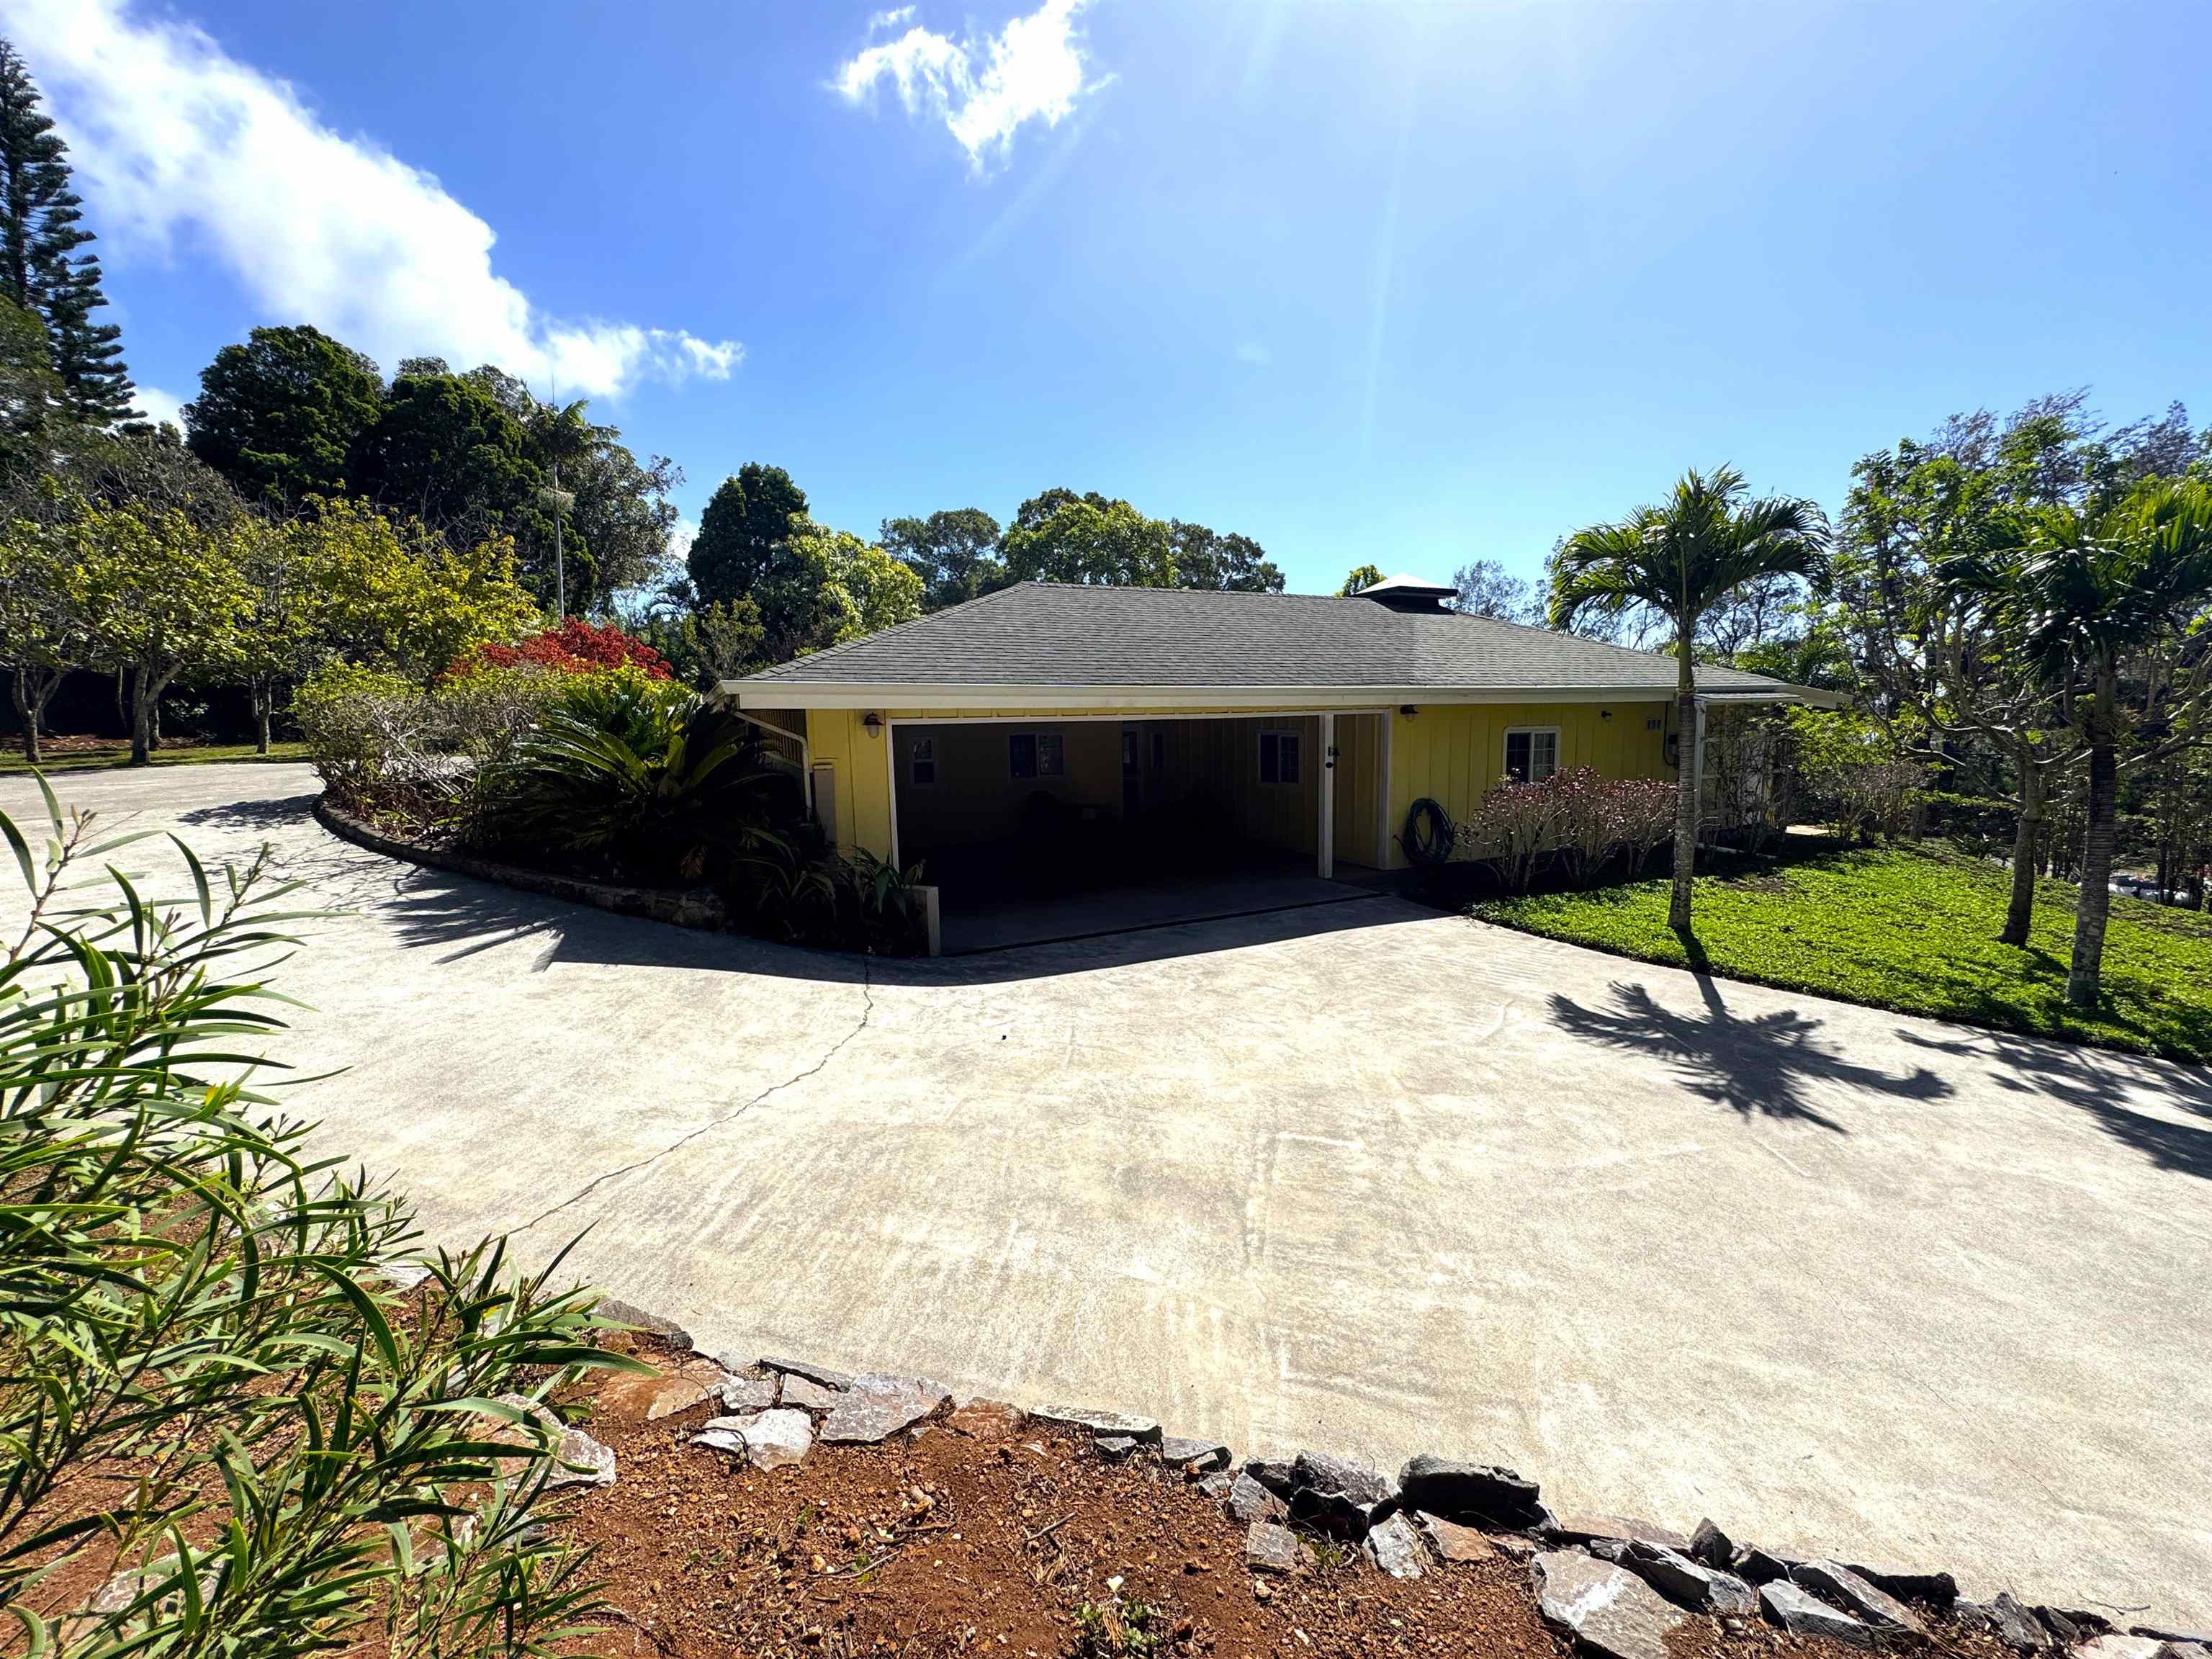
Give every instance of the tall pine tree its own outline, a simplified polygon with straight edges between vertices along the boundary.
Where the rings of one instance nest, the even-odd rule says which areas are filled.
[[[37,87],[13,45],[0,40],[0,293],[46,323],[65,410],[76,420],[103,427],[132,418],[133,387],[121,357],[118,326],[95,320],[95,313],[106,305],[98,258],[82,250],[94,239],[82,225],[81,198],[72,191],[65,146],[42,109]]]

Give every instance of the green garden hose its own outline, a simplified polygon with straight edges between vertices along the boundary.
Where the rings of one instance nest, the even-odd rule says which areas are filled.
[[[1409,807],[1400,843],[1410,862],[1419,866],[1433,868],[1442,866],[1449,860],[1455,836],[1455,824],[1440,804],[1431,798],[1424,797],[1414,800]]]

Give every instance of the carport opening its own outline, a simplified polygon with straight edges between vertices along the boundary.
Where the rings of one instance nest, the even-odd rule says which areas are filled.
[[[903,865],[920,860],[939,890],[948,952],[1351,897],[1340,879],[1382,865],[1385,723],[1378,713],[1334,714],[1331,743],[1318,714],[1162,719],[895,722],[890,732],[898,856]]]

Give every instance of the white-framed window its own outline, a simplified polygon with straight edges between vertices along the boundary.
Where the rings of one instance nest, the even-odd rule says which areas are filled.
[[[1056,732],[1011,732],[1008,738],[1009,774],[1015,780],[1062,776],[1064,770],[1064,752],[1061,735]]]
[[[1504,774],[1519,782],[1538,782],[1559,771],[1559,728],[1554,727],[1508,728],[1504,738]]]
[[[1258,733],[1258,781],[1263,785],[1297,785],[1301,780],[1301,734],[1297,731],[1262,730]]]
[[[917,738],[914,741],[910,753],[910,777],[913,784],[921,787],[933,786],[938,779],[933,738]]]

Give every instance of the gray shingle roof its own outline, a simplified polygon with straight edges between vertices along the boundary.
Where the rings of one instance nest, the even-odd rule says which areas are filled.
[[[1392,688],[1478,691],[1538,690],[1672,693],[1677,679],[1674,659],[1540,629],[1449,612],[1407,613],[1362,598],[1024,583],[758,673],[734,684],[754,694],[780,686],[1155,686],[1176,689]],[[1782,690],[1782,683],[1736,670],[1699,668],[1701,690]]]

